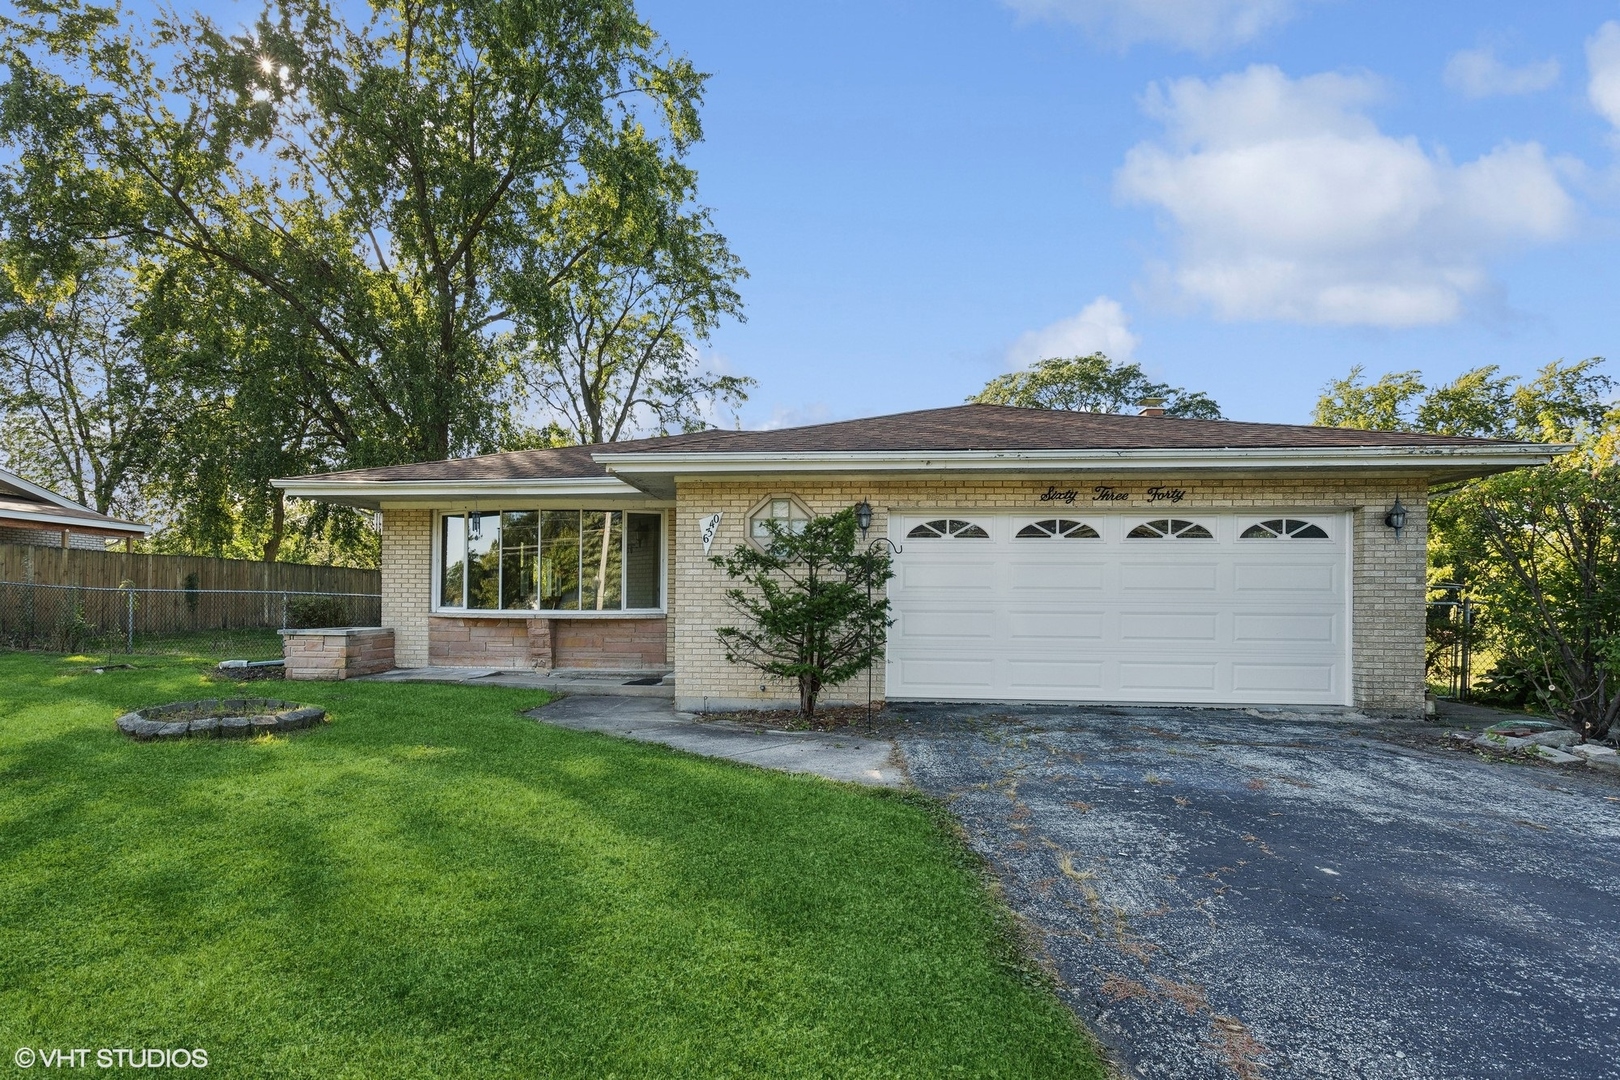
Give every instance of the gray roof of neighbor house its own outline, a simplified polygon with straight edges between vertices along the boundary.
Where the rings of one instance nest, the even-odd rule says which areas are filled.
[[[48,530],[58,530],[115,537],[143,537],[151,531],[149,526],[119,519],[97,512],[31,482],[7,470],[0,469],[0,528]]]
[[[1326,467],[1396,461],[1408,468],[1426,458],[1441,472],[1463,469],[1469,474],[1544,462],[1565,448],[1555,445],[1510,443],[1495,440],[1294,425],[1075,412],[972,404],[777,430],[715,430],[608,444],[504,453],[458,459],[328,473],[275,482],[293,493],[320,497],[347,486],[625,479],[632,485],[667,497],[674,487],[653,477],[675,471],[805,471],[815,468],[962,468],[1119,467],[1130,461],[1163,465],[1193,457],[1259,466]]]

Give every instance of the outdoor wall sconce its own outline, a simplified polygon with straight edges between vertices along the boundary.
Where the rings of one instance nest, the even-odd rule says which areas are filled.
[[[856,523],[861,532],[862,539],[865,539],[872,520],[873,512],[872,507],[864,497],[854,508]]]
[[[1384,521],[1386,525],[1394,530],[1398,540],[1407,522],[1407,512],[1398,495],[1393,506],[1385,516]]]

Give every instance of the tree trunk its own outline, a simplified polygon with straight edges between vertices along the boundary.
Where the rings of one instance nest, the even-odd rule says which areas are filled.
[[[277,560],[285,529],[285,492],[277,488],[275,501],[272,508],[271,531],[264,547],[264,562],[273,563]]]
[[[802,715],[808,719],[814,718],[816,702],[819,692],[819,685],[814,676],[802,674],[799,678],[800,700],[800,710]]]

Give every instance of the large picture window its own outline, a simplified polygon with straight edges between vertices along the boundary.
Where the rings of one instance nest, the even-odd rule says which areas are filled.
[[[662,605],[662,518],[659,514],[601,510],[502,510],[440,516],[438,606],[445,609],[517,611],[590,611],[659,610]]]

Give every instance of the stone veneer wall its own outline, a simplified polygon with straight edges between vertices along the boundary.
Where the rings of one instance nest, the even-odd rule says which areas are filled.
[[[732,481],[682,480],[677,487],[678,530],[671,575],[680,606],[671,608],[678,708],[776,708],[797,700],[796,687],[725,660],[714,631],[734,618],[724,600],[725,577],[705,560],[696,522],[716,510],[724,515],[711,552],[718,555],[744,542],[747,511],[768,494],[793,494],[817,514],[834,512],[866,498],[875,508],[870,536],[887,536],[889,512],[955,508],[1057,513],[1052,503],[1041,504],[1037,497],[1050,486],[1088,491],[1103,483],[1133,493],[1130,501],[1110,503],[1107,512],[1171,513],[1168,503],[1148,505],[1142,490],[1151,483],[1187,490],[1174,512],[1294,507],[1355,508],[1352,587],[1353,687],[1357,708],[1406,715],[1421,713],[1426,686],[1424,664],[1426,573],[1427,482],[1412,476],[1283,479],[1222,476],[1117,476],[1064,473],[1016,477],[948,473],[909,479],[836,480],[810,477]],[[1397,493],[1409,509],[1408,525],[1398,540],[1382,519]],[[865,699],[864,676],[828,692],[826,701]],[[875,675],[875,696],[885,695],[882,670]]]
[[[394,667],[394,632],[385,628],[347,627],[281,631],[285,662],[284,677],[289,680],[340,680],[388,671]]]
[[[561,668],[600,668],[626,670],[667,668],[667,619],[659,617],[643,619],[628,618],[610,619],[552,619],[553,666]]]
[[[434,616],[429,619],[429,658],[432,665],[510,668],[596,668],[620,670],[659,670],[667,667],[667,630],[665,617],[585,618],[546,617],[531,619],[509,617]]]

